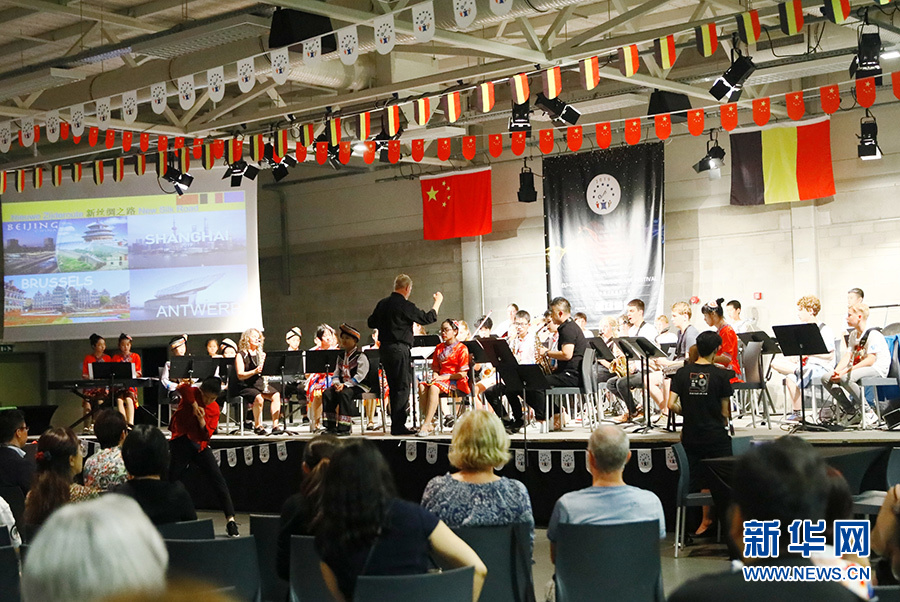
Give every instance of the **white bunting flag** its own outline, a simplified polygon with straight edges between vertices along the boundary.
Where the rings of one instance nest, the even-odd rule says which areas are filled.
[[[259,447],[259,458],[261,462],[265,464],[269,461],[270,457],[270,446],[267,443]]]
[[[150,88],[151,108],[155,114],[162,114],[165,110],[167,105],[166,86],[166,82],[157,82],[159,83],[152,84]]]
[[[276,450],[278,459],[282,462],[286,460],[288,456],[286,443],[282,441],[276,444]]]
[[[374,20],[373,25],[376,44],[376,49],[378,53],[384,55],[390,53],[394,47],[396,38],[395,32],[394,19],[393,14],[387,14]]]
[[[253,462],[253,449],[254,448],[250,447],[243,448],[243,453],[244,461],[246,466],[252,466]]]
[[[194,105],[196,98],[195,91],[194,78],[193,74],[182,77],[178,78],[177,84],[178,82],[179,105],[184,110],[188,110]]]
[[[221,450],[214,450],[213,455],[217,465],[221,466],[221,462],[222,458],[221,454]]]
[[[678,470],[678,466],[677,462],[676,455],[673,448],[669,447],[666,450],[666,464],[669,469],[674,472]]]
[[[569,474],[573,473],[575,468],[575,455],[573,450],[565,450],[561,452],[561,464],[563,471]]]
[[[237,466],[237,452],[235,448],[231,448],[226,450],[228,465],[233,468]]]
[[[254,87],[256,79],[255,76],[255,68],[254,57],[239,60],[237,64],[238,82],[240,91],[246,93],[250,91]]]
[[[355,63],[358,57],[359,47],[359,43],[356,24],[341,29],[336,32],[338,43],[338,49],[341,62],[346,65],[351,65]]]
[[[513,0],[490,0],[490,6],[493,13],[498,16],[503,16],[509,13],[512,7]]]
[[[34,141],[34,119],[32,115],[31,117],[25,117],[20,120],[21,128],[21,139],[23,147],[30,147]]]
[[[111,118],[111,108],[110,97],[99,99],[95,102],[96,116],[98,123],[99,129],[105,131],[109,126]]]
[[[472,25],[476,17],[477,13],[476,0],[453,0],[453,4],[454,16],[457,26],[462,29],[465,29]]]
[[[71,133],[73,137],[80,137],[84,134],[85,123],[84,104],[79,104],[70,107],[70,115]]]
[[[270,55],[272,78],[278,85],[282,85],[287,81],[290,69],[290,60],[288,47],[284,47],[270,51]]]
[[[515,449],[515,465],[517,470],[524,473],[526,469],[526,455],[524,449]]]
[[[642,473],[649,473],[652,469],[652,449],[638,449],[637,452],[638,460],[638,464],[639,468]]]
[[[322,41],[320,36],[303,42],[304,58],[304,63],[308,65],[319,63],[321,60],[321,49]]]
[[[405,455],[408,462],[414,462],[417,457],[417,446],[416,441],[412,440],[406,441]]]
[[[12,135],[11,132],[11,125],[9,121],[0,123],[0,152],[7,153],[11,146]]]
[[[427,2],[414,5],[412,8],[413,28],[414,37],[420,42],[427,42],[433,39],[435,32],[435,16],[433,2]]]
[[[548,473],[552,468],[552,456],[550,450],[539,450],[538,454],[539,468],[541,472]]]
[[[46,135],[48,142],[53,143],[58,141],[60,134],[60,119],[58,110],[54,110],[49,112],[48,112],[45,118],[45,125]]]
[[[138,108],[137,95],[137,90],[132,90],[122,94],[122,118],[125,123],[130,124],[134,123],[137,117]]]
[[[224,67],[220,66],[207,70],[207,88],[212,102],[217,103],[223,100],[225,91]]]
[[[430,464],[435,464],[437,460],[438,451],[437,442],[426,442],[426,461]]]

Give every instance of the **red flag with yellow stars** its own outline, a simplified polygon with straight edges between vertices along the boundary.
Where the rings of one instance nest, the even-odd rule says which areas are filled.
[[[68,122],[62,121],[60,124],[60,139],[65,140],[69,139],[70,127]]]
[[[55,165],[51,167],[51,176],[52,184],[54,187],[58,187],[62,184],[63,167],[62,165]]]
[[[390,137],[396,136],[400,128],[400,110],[399,105],[391,105],[385,107],[382,122],[382,127]]]
[[[94,160],[93,163],[93,179],[95,184],[99,185],[103,184],[104,178],[104,160]]]
[[[307,147],[302,144],[301,142],[297,142],[295,146],[295,150],[296,160],[300,163],[305,162],[307,155]]]
[[[157,142],[157,152],[163,152],[168,150],[168,136],[164,135],[159,135]]]
[[[869,77],[857,80],[855,84],[856,98],[861,107],[868,108],[873,105],[876,98],[876,87],[874,77]]]
[[[43,182],[43,168],[40,166],[35,166],[33,173],[33,185],[35,189],[41,189]]]
[[[400,140],[388,140],[388,158],[390,163],[395,164],[400,160],[400,156],[401,144]]]
[[[241,140],[232,138],[234,139],[227,140],[225,146],[225,151],[226,163],[230,165],[242,159],[242,149],[243,145]]]
[[[799,120],[805,115],[805,105],[802,91],[787,93],[785,98],[788,115],[792,120]]]
[[[761,32],[761,27],[757,10],[752,10],[736,16],[739,38],[746,44],[756,44],[760,38]]]
[[[208,144],[203,147],[202,164],[205,170],[209,170],[213,168],[215,163],[215,153],[213,148],[213,144]]]
[[[666,114],[658,114],[654,116],[654,120],[655,132],[658,139],[665,140],[670,136],[671,130],[671,121],[670,116],[667,112]]]
[[[16,191],[20,193],[24,191],[25,185],[25,169],[18,169],[15,173],[15,185]]]
[[[569,126],[567,129],[567,145],[570,151],[575,152],[579,151],[582,145],[583,139],[583,133],[582,126]]]
[[[99,127],[93,126],[89,128],[88,136],[88,140],[89,146],[94,147],[98,141],[99,133]]]
[[[358,128],[356,128],[358,140],[363,141],[367,139],[371,136],[371,117],[370,112],[363,112],[357,116],[356,123]]]
[[[503,150],[502,135],[500,134],[490,134],[489,137],[489,152],[492,157],[497,158],[502,154]]]
[[[526,148],[526,132],[522,131],[519,131],[510,133],[511,145],[510,147],[513,153],[517,156],[521,156]]]
[[[427,97],[418,99],[413,102],[414,106],[414,117],[417,124],[424,127],[430,120],[431,112],[430,98]]]
[[[327,121],[327,128],[329,139],[330,146],[338,146],[341,140],[341,122],[339,117],[335,117]],[[399,117],[398,119],[398,125],[399,123]]]
[[[593,90],[599,83],[599,60],[597,56],[582,59],[579,64],[580,80],[584,89],[587,90]]]
[[[673,66],[677,56],[674,35],[669,35],[664,37],[658,38],[654,41],[654,57],[658,66],[663,69],[669,69]]]
[[[81,163],[76,163],[71,166],[72,178],[73,182],[77,183],[81,181],[83,172],[83,167]]]
[[[312,145],[314,141],[315,137],[315,127],[313,123],[308,123],[301,126],[300,133],[300,138],[302,143],[304,147],[308,147]]]
[[[476,140],[476,136],[464,136],[462,140],[462,152],[464,157],[468,160],[473,160],[476,154],[477,147]]]
[[[108,149],[112,149],[115,144],[115,131],[111,129],[107,129],[105,136],[105,147]]]
[[[444,161],[448,160],[451,154],[451,140],[448,138],[438,138],[438,146],[437,153],[438,159]]]
[[[720,106],[720,119],[722,127],[727,131],[733,130],[738,125],[738,112],[736,103],[730,103]]]
[[[366,164],[373,164],[377,147],[377,143],[374,141],[365,141],[365,150],[363,153],[363,159]]]
[[[555,147],[554,134],[553,129],[540,129],[539,138],[539,147],[542,153],[547,154],[553,151]]]
[[[637,45],[632,44],[618,49],[618,59],[619,69],[622,74],[627,77],[633,76],[639,70],[639,57]]]
[[[253,162],[260,162],[263,158],[265,145],[261,134],[250,136],[250,156]]]
[[[204,144],[202,138],[194,138],[192,148],[192,154],[194,159],[200,160],[202,157]]]
[[[834,114],[840,107],[841,99],[838,84],[824,86],[820,88],[820,100],[823,111],[827,114]],[[900,78],[900,72],[893,72],[892,78],[896,83]]]
[[[528,77],[526,73],[521,73],[510,78],[509,82],[511,90],[511,95],[513,103],[519,105],[529,101],[530,95]]]
[[[445,117],[449,123],[453,123],[457,121],[461,115],[461,109],[460,92],[454,91],[443,96],[441,100]]]
[[[352,150],[351,141],[341,141],[339,145],[339,149],[338,158],[341,163],[346,165],[349,161],[352,154]]]
[[[479,111],[483,113],[487,113],[493,109],[495,101],[494,82],[482,82],[476,90],[476,98]]]
[[[139,140],[139,147],[142,152],[147,152],[149,148],[149,133],[140,133]]]
[[[118,157],[114,159],[114,164],[113,177],[115,182],[120,182],[124,179],[125,171],[124,157]]]
[[[804,26],[804,18],[802,0],[790,0],[778,5],[780,24],[781,31],[786,35],[796,35]]]
[[[705,126],[705,114],[703,108],[699,109],[691,109],[687,114],[689,132],[694,136],[698,136],[702,134]]]
[[[315,142],[315,154],[316,162],[321,165],[324,165],[328,158],[328,150],[329,142]]]
[[[766,98],[757,98],[752,101],[753,121],[759,126],[764,126],[769,122],[770,116],[770,100],[767,96]]]
[[[140,154],[135,156],[135,167],[134,171],[137,176],[143,176],[146,172],[146,154]]]
[[[640,142],[642,130],[640,118],[635,118],[625,120],[625,128],[624,137],[627,144],[634,145]]]
[[[470,236],[476,236],[490,233],[492,228],[492,202],[491,167],[456,173],[421,177],[420,182],[423,207],[424,240],[442,240]]]
[[[274,146],[274,153],[279,157],[285,157],[288,153],[288,130],[281,130],[275,133]]]
[[[133,133],[130,131],[123,131],[122,136],[122,147],[124,152],[128,152],[131,150],[133,139]]]
[[[544,88],[544,93],[547,98],[552,99],[556,98],[561,92],[561,74],[559,66],[555,66],[543,71],[542,76]]]
[[[424,155],[424,139],[414,139],[411,143],[411,156],[415,162],[419,162],[423,159]]]
[[[716,27],[715,23],[709,23],[695,28],[696,44],[698,50],[703,57],[710,57],[716,52],[718,45]]]
[[[596,137],[598,145],[601,149],[605,149],[609,147],[611,143],[611,126],[609,122],[596,124],[595,129]]]

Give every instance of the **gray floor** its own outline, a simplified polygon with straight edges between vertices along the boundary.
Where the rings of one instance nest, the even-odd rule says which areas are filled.
[[[707,544],[690,546],[676,560],[673,555],[674,535],[670,533],[660,544],[664,589],[667,596],[684,582],[704,574],[728,570],[729,563],[724,544],[716,544],[713,539]],[[553,566],[550,560],[550,544],[545,529],[537,529],[535,535],[534,558],[535,562],[533,572],[536,594],[539,601],[544,600],[548,584],[553,574]],[[199,518],[211,518],[215,521],[216,534],[225,534],[225,520],[221,512],[199,511]],[[247,514],[238,514],[237,518],[242,534],[249,534],[249,520]],[[628,567],[622,567],[626,572]]]

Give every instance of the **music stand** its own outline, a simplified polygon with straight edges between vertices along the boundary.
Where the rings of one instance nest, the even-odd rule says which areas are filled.
[[[170,359],[169,376],[169,381],[175,381],[189,379],[193,380],[193,356],[177,356]]]
[[[647,432],[655,428],[651,422],[650,399],[649,388],[650,384],[649,371],[649,360],[653,358],[664,358],[668,356],[645,337],[621,337],[614,340],[628,360],[638,360],[640,364],[642,387],[642,404],[645,420],[645,425],[636,429],[634,432]]]
[[[592,337],[585,340],[596,352],[595,358],[598,360],[604,360],[610,362],[614,361],[615,357],[612,351],[602,338]]]
[[[801,421],[791,432],[810,430],[826,430],[819,426],[807,422],[805,416],[805,391],[803,374],[804,358],[813,355],[828,354],[827,348],[816,323],[773,326],[773,331],[784,356],[798,356],[800,365],[800,380],[799,384],[801,396]]]
[[[194,357],[192,364],[192,371],[193,377],[201,381],[209,377],[217,375],[219,364],[219,358],[207,357]]]
[[[331,374],[334,370],[338,359],[342,351],[338,349],[329,349],[327,350],[310,350],[305,352],[305,364],[304,369],[306,374]]]

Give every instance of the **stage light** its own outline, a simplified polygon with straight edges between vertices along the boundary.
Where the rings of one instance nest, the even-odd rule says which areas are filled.
[[[725,99],[729,102],[735,102],[741,97],[743,82],[757,69],[750,57],[746,57],[741,54],[739,50],[735,49],[733,53],[737,55],[737,58],[732,60],[732,64],[721,77],[717,78],[710,89],[710,94],[717,100],[721,100]]]
[[[536,107],[541,109],[548,114],[557,126],[575,125],[582,114],[579,111],[559,98],[549,99],[542,93],[538,93],[535,103]]]
[[[527,101],[525,103],[519,104],[512,103],[512,115],[509,120],[508,132],[525,132],[529,137],[531,132],[530,115],[530,107]]]
[[[670,119],[672,123],[687,123],[687,112],[692,108],[689,100],[687,96],[683,94],[658,90],[654,90],[650,97],[647,114],[651,116],[662,114],[670,114]]]
[[[192,183],[194,178],[189,173],[185,173],[170,165],[167,168],[163,176],[164,180],[173,184],[176,192],[180,197],[188,190]]]
[[[865,33],[863,29],[865,25],[859,29],[857,54],[851,63],[849,70],[850,76],[858,79],[862,79],[868,77],[876,77],[876,85],[882,85],[880,58],[882,47],[880,35],[877,28],[874,32]]]
[[[227,166],[226,171],[222,179],[231,177],[231,187],[239,187],[244,177],[250,180],[255,180],[258,174],[259,169],[243,160],[239,160]]]
[[[536,202],[537,198],[537,192],[534,185],[534,175],[532,171],[526,164],[522,169],[519,176],[520,186],[517,194],[519,203],[529,203]]]
[[[692,167],[696,173],[708,172],[709,179],[717,179],[721,177],[721,168],[724,163],[725,152],[723,148],[719,146],[715,134],[715,130],[710,130],[710,138],[707,143],[707,151],[705,156],[697,163]]]
[[[863,160],[877,160],[882,158],[882,153],[877,141],[877,134],[878,130],[875,118],[867,108],[865,115],[860,121],[860,130],[858,150],[858,157]]]

